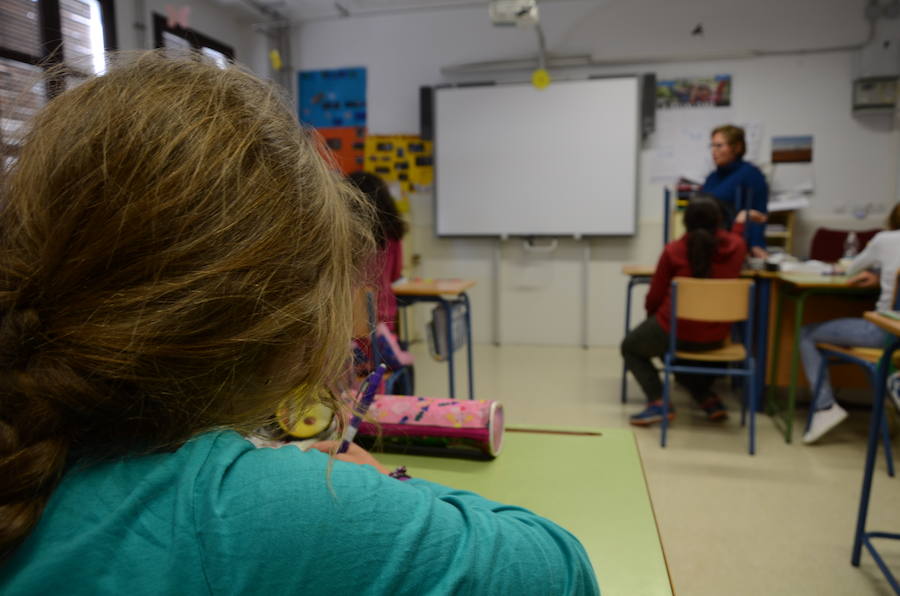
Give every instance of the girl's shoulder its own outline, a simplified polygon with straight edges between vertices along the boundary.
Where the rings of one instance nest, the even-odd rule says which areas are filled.
[[[665,245],[663,253],[669,255],[669,256],[685,254],[687,250],[687,244],[688,234],[684,233],[683,235]]]
[[[896,242],[900,242],[900,230],[884,230],[875,234],[870,242],[889,242],[893,243]]]

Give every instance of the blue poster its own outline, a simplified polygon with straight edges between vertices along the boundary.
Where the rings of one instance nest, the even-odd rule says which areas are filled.
[[[352,127],[366,126],[366,68],[362,67],[348,68],[298,72],[298,100],[299,119],[304,123],[317,128]]]

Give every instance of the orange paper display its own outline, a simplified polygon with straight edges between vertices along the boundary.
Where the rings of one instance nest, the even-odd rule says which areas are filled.
[[[323,139],[323,144],[334,158],[340,171],[347,174],[364,169],[364,153],[366,134],[366,127],[335,127],[333,128],[320,128],[316,129]]]

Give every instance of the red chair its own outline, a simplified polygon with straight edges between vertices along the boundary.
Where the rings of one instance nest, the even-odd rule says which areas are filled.
[[[809,258],[825,262],[835,262],[843,257],[844,249],[844,243],[851,230],[832,229],[823,227],[816,230],[811,243]],[[874,235],[881,231],[881,229],[872,229],[861,231],[855,231],[858,239],[858,250],[861,252]]]

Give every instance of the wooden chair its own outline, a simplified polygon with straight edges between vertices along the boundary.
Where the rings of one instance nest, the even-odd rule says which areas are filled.
[[[755,365],[751,345],[751,332],[753,328],[753,281],[746,279],[702,279],[687,277],[676,277],[672,282],[671,301],[670,346],[663,359],[664,367],[663,412],[661,427],[661,446],[666,447],[670,401],[671,373],[682,372],[696,374],[740,376],[745,378],[745,390],[742,405],[741,424],[745,426],[748,410],[750,418],[748,451],[752,456],[755,452],[755,416],[756,410],[754,384]],[[679,319],[697,321],[731,323],[746,322],[746,330],[742,343],[727,343],[721,348],[700,352],[677,350],[677,324]],[[677,359],[733,364],[731,368],[679,365]]]
[[[883,354],[883,350],[879,348],[844,346],[824,342],[816,344],[817,349],[821,352],[824,358],[823,364],[817,374],[806,425],[807,431],[812,421],[815,404],[830,365],[836,363],[851,363],[862,367],[868,374],[874,391],[878,382],[878,365]],[[895,473],[889,428],[887,418],[882,418],[882,442],[885,453],[886,465],[889,476],[893,477]],[[898,290],[900,286],[900,272],[898,272],[894,287],[892,307],[895,311],[900,307],[900,294]],[[894,355],[892,365],[896,368],[900,368],[900,351]]]

